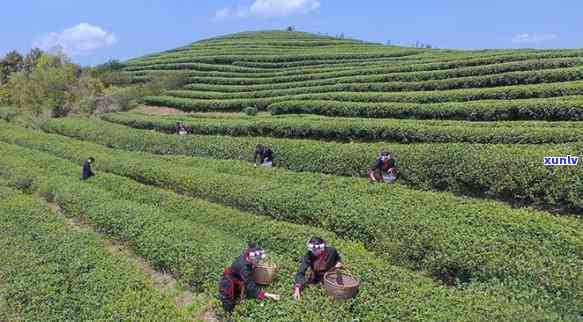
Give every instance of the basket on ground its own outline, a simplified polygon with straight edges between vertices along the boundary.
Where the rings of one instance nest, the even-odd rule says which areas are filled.
[[[345,300],[353,298],[357,295],[360,283],[359,279],[351,274],[343,271],[335,270],[336,271],[327,272],[324,276],[323,282],[325,288],[328,295],[336,299]]]
[[[263,285],[267,285],[271,284],[276,277],[279,270],[279,268],[274,264],[260,263],[254,268],[253,273],[253,277],[256,283]]]

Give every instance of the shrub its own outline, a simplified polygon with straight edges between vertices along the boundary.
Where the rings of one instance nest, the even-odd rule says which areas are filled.
[[[579,223],[574,219],[558,218],[536,211],[524,209],[513,209],[500,203],[455,197],[448,194],[415,191],[396,185],[371,185],[364,179],[331,177],[312,173],[293,173],[279,169],[256,169],[252,165],[230,161],[216,161],[199,158],[162,157],[114,150],[58,136],[27,132],[11,126],[0,127],[0,140],[46,151],[52,154],[80,162],[83,155],[94,155],[99,161],[98,170],[111,172],[158,186],[280,219],[319,226],[337,233],[343,237],[362,241],[380,256],[411,268],[443,275],[470,276],[470,281],[488,283],[501,279],[505,281],[518,280],[523,287],[546,290],[550,294],[566,294],[559,301],[572,309],[581,303],[581,271],[577,269],[583,260],[579,255],[583,246],[578,230]],[[65,186],[74,191],[78,188]],[[78,128],[85,133],[84,126]]]
[[[578,211],[583,208],[580,183],[575,179],[580,167],[574,167],[569,177],[561,167],[543,167],[543,157],[548,156],[579,155],[579,149],[576,144],[555,145],[493,145],[456,143],[440,144],[388,144],[384,143],[366,144],[347,144],[259,137],[251,138],[239,138],[224,136],[191,136],[183,138],[149,131],[138,130],[102,121],[77,119],[53,120],[45,124],[45,130],[122,149],[160,154],[194,155],[222,159],[250,160],[255,146],[259,143],[268,144],[275,151],[278,166],[297,171],[307,171],[348,176],[365,176],[369,167],[378,155],[378,151],[383,148],[393,151],[397,159],[401,181],[416,188],[446,190],[468,195],[483,195],[521,203],[533,203]]]
[[[152,288],[149,280],[125,259],[114,256],[103,248],[102,241],[92,232],[74,230],[67,226],[61,216],[55,214],[44,203],[6,188],[0,187],[0,213],[2,213],[0,247],[3,300],[6,300],[9,308],[14,310],[15,315],[24,320],[123,320],[185,320],[168,297],[160,295],[158,290]]]
[[[562,300],[552,303],[539,301],[538,291],[530,290],[529,294],[510,282],[505,285],[500,284],[470,285],[458,290],[440,286],[420,274],[409,272],[391,265],[366,251],[359,243],[344,241],[327,232],[310,227],[274,221],[203,201],[176,195],[163,190],[145,186],[124,178],[103,173],[84,184],[79,183],[76,174],[77,166],[63,160],[36,151],[0,144],[0,150],[11,157],[0,160],[0,164],[8,166],[11,170],[5,177],[24,175],[47,183],[38,185],[41,190],[54,191],[58,196],[57,201],[65,206],[65,210],[86,215],[103,229],[117,222],[114,234],[122,231],[144,216],[149,219],[143,227],[145,237],[140,237],[141,230],[129,236],[129,242],[141,240],[137,247],[143,251],[149,247],[150,240],[156,241],[158,234],[167,235],[164,215],[158,210],[155,217],[145,216],[154,209],[144,205],[166,210],[180,226],[215,227],[225,234],[207,235],[208,228],[199,231],[199,238],[212,238],[207,242],[214,246],[209,248],[200,244],[185,251],[180,251],[183,246],[181,236],[173,234],[171,239],[164,239],[156,253],[157,259],[173,255],[176,261],[188,259],[204,264],[191,257],[199,258],[211,254],[218,261],[229,261],[229,255],[215,247],[226,234],[247,241],[259,241],[275,258],[282,269],[281,276],[291,276],[299,264],[293,259],[303,254],[303,241],[312,235],[316,234],[324,237],[342,252],[344,260],[363,281],[358,298],[345,304],[334,303],[313,288],[307,290],[301,306],[290,302],[278,303],[276,307],[258,305],[253,301],[247,301],[236,315],[247,319],[260,317],[265,320],[274,320],[278,316],[307,316],[317,308],[335,308],[322,313],[328,319],[352,319],[373,320],[393,318],[404,318],[414,312],[428,318],[443,314],[443,307],[451,307],[443,317],[449,317],[453,314],[462,314],[466,316],[512,318],[531,316],[555,318],[554,305],[561,305]],[[273,287],[279,290],[289,290],[291,280],[280,278]],[[221,266],[209,268],[194,266],[195,273],[202,270],[212,272],[209,277],[216,277]],[[133,204],[131,215],[114,199],[122,197],[126,205]],[[521,304],[512,299],[519,294],[527,297],[532,304]],[[160,229],[156,232],[149,232],[148,227],[157,223]],[[65,176],[54,174],[49,168],[60,168]],[[105,211],[116,208],[109,217]],[[93,196],[89,206],[85,198]],[[561,315],[568,316],[572,314],[565,310]],[[543,304],[544,309],[534,307]],[[173,272],[184,273],[183,269]]]
[[[264,117],[253,119],[242,117],[222,118],[205,114],[183,116],[156,116],[133,113],[118,113],[102,116],[103,120],[140,129],[156,130],[167,133],[173,133],[176,121],[180,121],[190,128],[194,134],[241,136],[268,136],[278,138],[305,138],[344,142],[395,142],[406,143],[429,142],[451,143],[460,142],[493,144],[497,143],[528,144],[559,143],[574,142],[583,140],[583,125],[576,122],[496,122],[435,121],[405,120],[373,120],[361,118],[346,118],[294,116]]]
[[[258,112],[256,108],[254,107],[247,107],[243,109],[243,113],[249,116],[253,116],[257,115]]]

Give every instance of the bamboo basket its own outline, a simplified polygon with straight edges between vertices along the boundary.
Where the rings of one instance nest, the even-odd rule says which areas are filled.
[[[324,282],[324,287],[328,295],[336,299],[341,300],[345,300],[353,298],[357,295],[360,283],[359,279],[351,274],[343,271],[336,270],[325,273],[323,280]],[[343,285],[338,284],[337,281],[338,274],[341,274]]]
[[[276,277],[279,270],[278,266],[274,264],[259,263],[254,269],[253,272],[253,277],[256,283],[263,285],[267,285],[271,284]]]

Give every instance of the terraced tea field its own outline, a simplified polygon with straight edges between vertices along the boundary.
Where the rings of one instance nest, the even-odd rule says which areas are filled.
[[[188,82],[183,88],[144,98],[147,106],[131,112],[50,119],[37,131],[9,123],[14,111],[0,108],[0,319],[162,321],[211,320],[222,315],[216,291],[219,275],[250,241],[260,243],[281,268],[277,281],[266,289],[283,295],[282,301],[271,303],[248,300],[236,308],[234,321],[574,321],[583,320],[583,166],[544,166],[545,157],[583,155],[583,50],[493,50],[471,51],[403,48],[295,32],[243,32],[201,41],[177,49],[130,60],[122,73],[139,83],[159,73],[186,75]],[[292,300],[292,284],[307,238],[320,235],[339,250],[346,265],[362,282],[357,298],[344,302],[332,301],[319,286],[307,288],[300,302]],[[382,148],[395,153],[400,175],[395,184],[372,184],[365,175]],[[250,160],[257,143],[268,144],[274,151],[276,168],[254,167]],[[86,181],[79,181],[82,160],[94,156],[96,176]],[[186,136],[173,133],[177,120],[193,131]],[[163,275],[173,283],[162,288],[156,279]],[[124,250],[121,254],[111,251],[112,240]]]

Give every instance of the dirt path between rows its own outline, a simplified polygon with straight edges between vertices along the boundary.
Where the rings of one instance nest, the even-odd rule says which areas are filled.
[[[115,256],[121,256],[127,258],[141,272],[150,278],[153,283],[153,287],[160,291],[163,294],[170,296],[178,309],[185,312],[185,308],[194,302],[196,295],[192,292],[179,285],[178,281],[171,275],[165,272],[156,270],[143,258],[135,254],[128,245],[118,240],[112,239],[104,235],[99,233],[89,224],[85,222],[79,217],[64,217],[67,224],[74,230],[84,232],[90,232],[98,234],[101,238],[102,243],[105,249]],[[189,316],[188,318],[193,321],[216,322],[220,321],[216,317],[213,311],[209,308],[199,316]],[[49,207],[57,213],[63,214],[62,210],[58,204],[47,201]]]
[[[130,111],[135,112],[137,112],[155,115],[185,115],[189,113],[187,113],[181,110],[173,108],[168,107],[154,106],[140,106]]]

